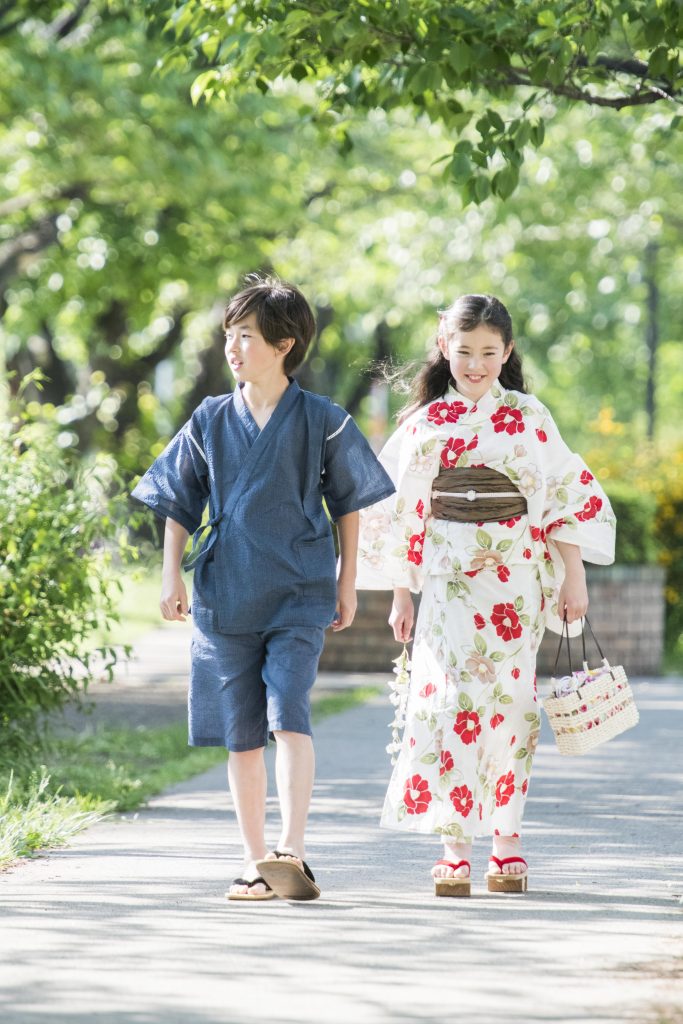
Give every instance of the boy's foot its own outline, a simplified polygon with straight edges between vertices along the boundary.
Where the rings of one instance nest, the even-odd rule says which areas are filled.
[[[267,883],[277,895],[284,899],[299,900],[312,900],[320,897],[320,890],[316,884],[312,871],[303,859],[290,851],[275,850],[265,856],[266,858],[257,862],[256,867],[261,873]]]
[[[249,861],[244,864],[241,877],[235,879],[226,894],[228,899],[272,899],[275,894],[265,880],[259,873],[255,861]]]
[[[436,863],[432,869],[431,874],[435,879],[444,878],[468,878],[470,874],[470,864],[472,852],[472,843],[452,843],[444,842],[444,860]]]

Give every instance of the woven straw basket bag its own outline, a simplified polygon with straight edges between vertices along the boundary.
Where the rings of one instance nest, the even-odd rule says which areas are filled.
[[[610,666],[586,617],[582,634],[583,662],[582,671],[576,672],[572,670],[570,643],[566,621],[560,640],[552,680],[552,695],[544,699],[542,703],[549,720],[560,753],[567,755],[582,755],[636,725],[640,716],[623,666]],[[566,639],[570,676],[577,686],[559,697],[556,675],[563,639]],[[603,662],[598,669],[590,669],[586,658],[585,637],[585,625],[589,629]]]

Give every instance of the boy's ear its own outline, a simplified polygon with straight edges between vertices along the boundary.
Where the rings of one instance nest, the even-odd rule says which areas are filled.
[[[295,344],[295,338],[285,338],[278,341],[276,345],[278,353],[285,356],[289,353]]]

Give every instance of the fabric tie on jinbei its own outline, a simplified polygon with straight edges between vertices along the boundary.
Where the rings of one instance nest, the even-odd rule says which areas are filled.
[[[433,482],[431,508],[433,517],[440,520],[469,523],[507,520],[527,513],[527,501],[505,474],[484,466],[480,467],[458,467],[441,470]]]

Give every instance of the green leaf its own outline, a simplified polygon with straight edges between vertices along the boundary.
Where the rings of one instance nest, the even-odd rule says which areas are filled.
[[[479,547],[488,550],[492,548],[492,536],[482,529],[478,528],[476,534],[476,540]]]
[[[536,723],[538,719],[537,713],[531,712],[527,712],[524,716],[525,720],[532,723]]]
[[[489,656],[494,662],[502,662],[504,659],[504,653],[497,651],[492,651]]]
[[[652,77],[658,77],[666,75],[669,69],[668,48],[665,46],[658,46],[651,55],[648,62],[648,74]]]
[[[514,755],[514,759],[522,759],[526,757],[528,753],[526,748],[522,747],[517,750]]]
[[[438,756],[434,753],[427,753],[420,758],[420,762],[426,765],[431,765],[437,762]]]
[[[503,694],[498,701],[502,704],[508,705],[513,703],[513,699],[511,695]]]
[[[460,708],[465,711],[470,712],[473,710],[473,703],[470,697],[466,693],[462,692],[459,694],[458,703]]]
[[[523,609],[524,605],[524,601],[523,596],[520,595],[515,598],[514,605],[515,611],[519,612]]]
[[[475,633],[474,640],[475,647],[479,654],[485,655],[487,650],[487,646],[485,640],[479,633]]]
[[[457,582],[449,581],[447,585],[447,600],[449,601],[457,597],[459,588]]]
[[[496,546],[496,551],[504,552],[508,550],[512,547],[513,543],[512,539],[505,539],[498,542]]]

